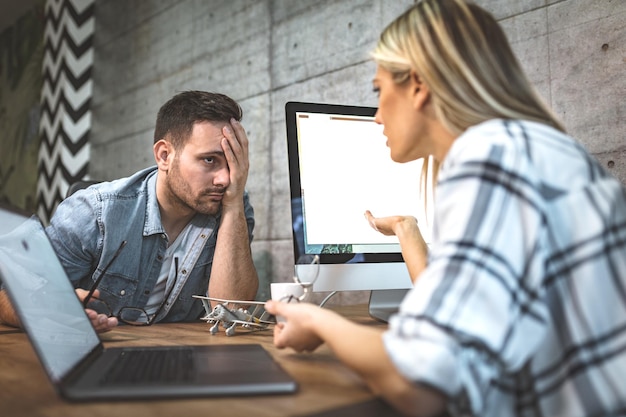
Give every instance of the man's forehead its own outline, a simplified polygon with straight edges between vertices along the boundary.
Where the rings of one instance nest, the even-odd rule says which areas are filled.
[[[223,154],[221,143],[225,137],[222,131],[222,127],[226,125],[226,123],[222,123],[219,125],[213,122],[204,122],[194,124],[191,134],[187,141],[185,143],[183,150],[188,150],[194,153],[207,153]]]

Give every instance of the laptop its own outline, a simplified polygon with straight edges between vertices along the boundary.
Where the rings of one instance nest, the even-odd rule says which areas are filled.
[[[0,202],[0,235],[5,234],[11,231],[24,222],[31,214],[23,210],[8,204]]]
[[[296,392],[297,382],[287,373],[260,344],[247,344],[105,348],[91,324],[39,220],[34,215],[11,232],[0,237],[0,277],[25,330],[51,382],[62,397],[74,401],[206,396],[222,396],[284,394]]]

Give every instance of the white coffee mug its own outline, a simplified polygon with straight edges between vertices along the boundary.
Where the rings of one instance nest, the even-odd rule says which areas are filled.
[[[304,294],[304,289],[300,284],[291,282],[275,282],[270,284],[271,299],[276,301],[287,302],[298,302],[300,297]],[[278,322],[282,322],[286,320],[282,317],[277,316],[276,318]]]

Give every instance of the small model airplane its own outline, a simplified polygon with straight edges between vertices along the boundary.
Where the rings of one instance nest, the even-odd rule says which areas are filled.
[[[193,297],[201,300],[206,313],[201,319],[212,325],[209,332],[214,335],[218,332],[220,324],[225,328],[225,335],[230,336],[235,334],[236,326],[252,330],[263,330],[276,323],[275,318],[264,310],[264,302],[256,301],[232,300],[193,295]],[[307,300],[319,271],[320,257],[316,254],[306,254],[299,257],[295,270],[294,281],[302,286],[303,294],[299,297],[294,297],[297,302]],[[300,271],[299,266],[308,266],[305,270]],[[247,309],[254,305],[252,312]],[[215,303],[215,307],[211,307],[211,301]],[[290,297],[288,303],[294,298]]]
[[[225,335],[230,336],[235,335],[236,326],[251,330],[263,330],[276,323],[275,318],[264,310],[264,306],[265,302],[255,301],[231,300],[194,295],[192,296],[201,300],[206,313],[201,319],[212,325],[210,329],[210,334],[217,334],[220,324],[225,328]],[[214,306],[212,309],[210,301],[214,302]],[[254,306],[251,312],[247,309]]]

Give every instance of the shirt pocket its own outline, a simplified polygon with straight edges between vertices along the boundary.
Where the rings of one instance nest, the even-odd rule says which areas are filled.
[[[119,274],[107,274],[101,282],[98,289],[100,290],[100,298],[107,302],[114,311],[116,311],[118,306],[129,306],[138,288],[138,280],[134,278]]]
[[[206,245],[202,252],[193,266],[193,275],[196,280],[200,279],[202,281],[206,280],[208,284],[208,278],[211,272],[215,251],[215,241],[211,240],[206,243]]]

